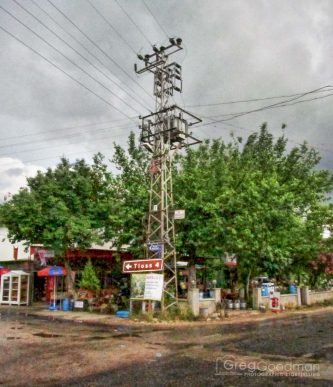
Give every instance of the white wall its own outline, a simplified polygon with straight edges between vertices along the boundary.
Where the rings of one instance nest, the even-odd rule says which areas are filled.
[[[0,261],[14,261],[14,254],[13,256],[14,247],[18,247],[18,260],[25,260],[30,258],[30,255],[29,250],[26,252],[24,251],[25,247],[22,242],[17,243],[13,245],[9,241],[7,237],[7,229],[5,228],[0,228]],[[5,241],[2,240],[5,239]]]

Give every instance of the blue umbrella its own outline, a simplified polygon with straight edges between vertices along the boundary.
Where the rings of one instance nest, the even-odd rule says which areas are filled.
[[[63,276],[67,274],[65,269],[63,267],[55,266],[54,266],[49,269],[49,274],[47,275],[52,276]]]

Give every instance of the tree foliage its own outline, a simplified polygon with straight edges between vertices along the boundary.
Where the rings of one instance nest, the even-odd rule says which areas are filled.
[[[149,200],[149,186],[150,182],[149,167],[149,156],[147,152],[136,143],[134,132],[129,135],[127,151],[117,144],[114,144],[115,152],[112,161],[120,173],[116,176],[115,185],[118,196],[118,214],[121,224],[118,230],[114,230],[117,234],[117,245],[120,249],[124,244],[135,255],[139,256],[143,254],[143,245],[145,238],[144,231],[144,227]]]
[[[265,272],[270,275],[290,272],[294,264],[303,266],[322,249],[322,226],[331,222],[331,207],[323,202],[332,188],[332,175],[327,171],[317,169],[320,158],[318,153],[306,144],[287,150],[287,138],[282,136],[275,141],[264,123],[259,133],[251,134],[244,144],[241,138],[233,138],[229,145],[220,140],[207,141],[197,149],[189,149],[184,156],[178,158],[177,175],[175,179],[175,196],[177,205],[187,210],[187,217],[178,227],[178,248],[184,253],[190,255],[219,256],[225,252],[234,253],[238,256],[238,270],[244,282],[253,274]]]
[[[92,264],[91,260],[89,259],[86,264],[82,273],[82,277],[79,284],[80,288],[91,290],[95,290],[96,291],[100,289],[100,282],[96,274],[95,268]]]
[[[310,285],[313,287],[319,286],[324,283],[326,286],[333,278],[333,253],[332,252],[328,253],[322,253],[317,256],[315,260],[311,261],[309,265],[310,277]]]
[[[115,192],[109,188],[113,185],[114,177],[107,171],[107,167],[103,162],[103,157],[98,153],[94,158],[92,166],[88,165],[84,160],[78,160],[72,164],[64,158],[54,169],[49,168],[46,172],[38,172],[36,176],[27,179],[27,187],[22,189],[7,202],[1,206],[1,217],[9,232],[9,237],[12,242],[23,240],[28,244],[41,243],[46,247],[54,249],[58,254],[63,254],[68,248],[87,248],[94,242],[98,243],[112,238],[114,229],[119,227],[115,197]]]

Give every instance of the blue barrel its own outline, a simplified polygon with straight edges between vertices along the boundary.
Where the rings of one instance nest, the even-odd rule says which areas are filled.
[[[269,296],[269,288],[267,285],[266,287],[264,283],[261,288],[261,296],[265,297],[268,296]]]
[[[289,293],[292,294],[297,294],[297,289],[296,285],[292,284],[289,284]]]
[[[69,311],[71,310],[71,306],[70,299],[66,298],[63,301],[63,311]]]

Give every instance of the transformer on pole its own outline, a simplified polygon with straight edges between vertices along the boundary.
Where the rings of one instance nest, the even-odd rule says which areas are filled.
[[[156,102],[156,111],[141,118],[141,144],[152,154],[151,158],[150,173],[151,177],[148,219],[146,234],[146,258],[151,259],[161,258],[164,262],[164,288],[162,300],[162,310],[178,303],[177,264],[175,241],[174,213],[172,181],[172,157],[175,150],[201,142],[194,138],[189,130],[192,125],[201,122],[199,118],[179,107],[169,103],[170,98],[176,92],[182,93],[182,68],[178,63],[174,62],[169,63],[169,56],[181,50],[182,39],[170,38],[167,46],[153,47],[153,53],[137,57],[145,63],[139,70],[136,64],[134,66],[136,73],[141,74],[145,72],[150,72],[154,74],[154,94]]]

